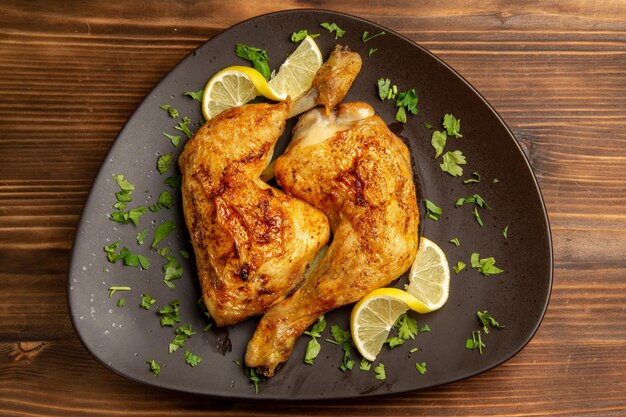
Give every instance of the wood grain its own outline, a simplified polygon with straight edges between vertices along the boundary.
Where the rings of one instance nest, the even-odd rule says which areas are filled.
[[[68,415],[284,415],[379,415],[626,416],[626,256],[626,131],[623,127],[626,108],[626,1],[466,1],[433,2],[295,1],[252,2],[243,0],[194,2],[175,1],[111,2],[7,1],[0,3],[0,266],[0,415],[19,416]],[[70,252],[78,218],[97,170],[121,127],[153,85],[194,48],[233,24],[262,13],[311,6],[352,13],[394,29],[437,54],[471,82],[499,112],[523,146],[540,183],[549,214],[554,242],[555,273],[552,299],[542,326],[530,345],[506,364],[475,378],[427,391],[369,401],[304,404],[250,404],[210,400],[152,389],[124,379],[99,366],[81,347],[68,320],[65,289]]]

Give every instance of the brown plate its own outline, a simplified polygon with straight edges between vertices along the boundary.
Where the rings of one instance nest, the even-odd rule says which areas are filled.
[[[520,351],[534,335],[548,305],[552,279],[551,239],[546,212],[535,177],[517,141],[493,108],[456,72],[420,46],[386,28],[352,16],[324,11],[299,10],[275,13],[250,19],[223,32],[194,51],[161,80],[124,126],[100,170],[87,201],[75,240],[68,286],[71,319],[82,342],[97,360],[117,373],[134,380],[164,388],[224,398],[274,399],[293,400],[371,396],[427,388],[469,377],[499,365]],[[202,332],[207,321],[197,304],[200,294],[193,260],[183,260],[177,251],[191,249],[185,228],[177,189],[175,207],[141,216],[139,227],[118,224],[108,219],[118,189],[112,175],[122,174],[137,187],[130,207],[154,204],[161,191],[170,188],[162,180],[175,173],[173,167],[163,176],[155,168],[157,154],[173,153],[176,158],[183,147],[175,148],[160,132],[183,135],[172,128],[177,123],[158,107],[170,103],[199,127],[200,105],[182,93],[202,89],[208,78],[222,67],[246,64],[233,53],[236,42],[267,49],[273,69],[296,47],[288,40],[292,32],[302,29],[322,34],[315,40],[326,57],[337,42],[361,53],[365,65],[345,101],[366,100],[409,146],[414,164],[415,179],[422,196],[444,208],[439,222],[426,218],[422,203],[422,234],[442,246],[452,267],[460,260],[468,265],[467,269],[451,277],[450,299],[440,311],[416,317],[420,325],[427,324],[432,330],[392,350],[385,348],[369,372],[358,370],[359,353],[352,351],[357,364],[351,372],[339,370],[343,355],[341,347],[322,341],[322,350],[313,367],[302,362],[308,337],[300,337],[290,360],[275,377],[261,384],[257,395],[237,361],[241,361],[257,320]],[[449,112],[462,120],[462,139],[449,138],[446,150],[460,149],[467,158],[463,178],[455,178],[441,170],[430,143],[432,131],[423,126],[427,122],[441,130],[442,116]],[[403,125],[393,122],[396,110],[393,102],[377,98],[376,81],[380,77],[390,78],[401,90],[415,88],[419,97],[419,114]],[[170,247],[184,267],[184,274],[172,291],[162,281],[164,259],[149,248],[156,225],[166,220],[174,221],[178,228],[159,245]],[[180,300],[182,324],[190,323],[198,333],[187,341],[184,348],[168,355],[168,345],[175,335],[172,327],[161,328],[156,309],[174,299]],[[108,263],[102,247],[118,240],[132,251],[146,256],[153,262],[149,271]],[[484,354],[466,349],[465,342],[481,326],[475,313],[486,309],[507,328],[483,334]],[[482,257],[494,256],[505,273],[485,277],[469,267],[471,252],[479,252]],[[472,206],[453,207],[456,199],[479,193],[491,207],[479,210],[485,225],[481,227],[472,216]],[[328,327],[323,336],[328,337],[331,323],[347,328],[351,305],[327,314]],[[318,24],[333,21],[347,33],[338,40]],[[182,354],[186,348],[203,359],[195,369],[186,364]],[[151,294],[158,302],[148,311],[139,307],[142,292]],[[387,380],[376,380],[372,369],[379,361],[385,364]],[[161,364],[161,375],[154,377],[145,361],[152,359]],[[128,285],[133,290],[108,296],[109,286]],[[279,155],[288,141],[293,120],[276,148]],[[143,247],[136,243],[136,236],[145,226],[149,234]],[[387,33],[363,44],[362,32],[378,33],[383,30]],[[414,367],[416,362],[427,362],[427,373],[421,376]],[[475,171],[480,174],[480,183],[462,183]],[[115,306],[119,297],[126,298],[125,308]],[[459,248],[448,242],[455,237],[461,242]],[[508,225],[508,240],[501,232]],[[394,284],[402,288],[404,277]],[[368,58],[369,48],[378,50]]]

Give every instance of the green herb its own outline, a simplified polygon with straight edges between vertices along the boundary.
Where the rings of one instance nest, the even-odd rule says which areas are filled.
[[[420,333],[431,332],[431,330],[428,324],[424,324],[419,330]]]
[[[130,287],[126,286],[113,286],[109,288],[109,298],[112,298],[112,296],[115,292],[120,291],[130,291],[131,289]]]
[[[428,199],[424,199],[425,204],[427,212],[427,216],[431,219],[435,221],[439,220],[442,214],[442,209]]]
[[[258,376],[254,368],[250,368],[246,366],[245,373],[245,374],[248,378],[253,384],[255,389],[255,393],[257,393],[258,394],[260,378]]]
[[[184,133],[188,139],[192,137],[194,135],[193,134],[189,128],[189,126],[191,123],[190,119],[187,117],[183,117],[183,121],[178,123],[177,126],[174,126],[174,130],[175,129]]]
[[[364,358],[362,358],[359,365],[359,369],[365,371],[369,371],[371,368],[371,362]]]
[[[327,337],[326,341],[337,345],[341,344],[351,340],[351,335],[349,330],[343,330],[340,326],[336,325],[331,325],[331,334],[334,340],[328,339]]]
[[[118,254],[116,250],[119,245],[120,241],[116,242],[103,248],[107,255],[107,259],[110,263],[114,263],[120,260],[123,260],[125,266],[137,267],[141,266],[142,269],[149,269],[150,265],[150,262],[148,258],[142,255],[133,254],[127,247],[123,247]]]
[[[119,210],[122,210],[126,208],[126,203],[132,201],[132,193],[135,189],[134,185],[125,179],[123,175],[119,174],[113,177],[116,182],[120,188],[121,191],[116,192],[115,194],[117,202],[113,207]]]
[[[189,91],[182,94],[185,96],[188,96],[192,98],[194,100],[200,102],[202,101],[203,90],[201,88],[201,90],[194,92]]]
[[[232,362],[238,366],[241,366],[241,362],[237,360],[233,360]]]
[[[379,380],[384,380],[386,379],[385,368],[383,363],[379,363],[374,369],[375,374],[375,378]]]
[[[164,273],[164,277],[163,281],[170,289],[174,289],[175,285],[171,281],[177,280],[181,278],[183,273],[183,269],[181,265],[176,260],[175,256],[161,255],[168,261],[163,265],[162,269]],[[163,249],[168,249],[167,247]]]
[[[326,322],[323,315],[318,318],[316,323],[312,326],[311,330],[303,332],[304,334],[310,336],[311,338],[308,343],[306,348],[304,362],[310,365],[314,365],[314,360],[319,354],[321,347],[317,339],[321,337],[321,333],[325,330],[326,326]]]
[[[482,324],[485,334],[489,333],[488,325],[492,326],[490,327],[501,329],[505,327],[505,326],[500,325],[491,315],[487,310],[483,310],[485,311],[479,311],[477,312],[477,316]]]
[[[174,352],[184,345],[185,341],[195,334],[197,333],[191,330],[191,324],[186,325],[178,327],[175,332],[176,334],[175,338],[170,342],[169,347],[169,352],[170,354]]]
[[[480,329],[476,331],[472,331],[472,338],[466,340],[466,349],[473,350],[479,349],[478,350],[481,356],[483,353],[483,349],[486,345],[482,342]]]
[[[409,350],[411,351],[408,352],[413,353],[414,353],[418,351],[418,348],[416,347],[413,348]]]
[[[484,225],[484,224],[477,210],[477,207],[474,207],[473,212],[473,214],[476,220],[481,227]]]
[[[481,259],[479,253],[475,252],[472,253],[470,258],[472,267],[478,269],[478,271],[484,275],[493,275],[501,273],[505,271],[495,266],[496,260],[492,257]]]
[[[165,155],[160,155],[157,160],[157,168],[160,174],[163,174],[168,170],[171,163],[173,159],[173,155],[171,154],[163,154]]]
[[[122,212],[120,211],[111,213],[110,219],[119,223],[126,224],[132,222],[136,226],[138,226],[138,221],[140,216],[144,214],[148,211],[147,207],[141,206],[134,209],[130,210],[126,212]]]
[[[432,124],[431,124],[427,122],[425,122],[424,125],[425,128],[430,130],[431,128],[432,130]]]
[[[400,107],[397,112],[395,116],[395,120],[402,123],[406,123],[407,119],[406,116],[406,112],[404,108],[405,107]]]
[[[177,118],[179,117],[179,113],[178,110],[171,106],[166,104],[167,105],[162,105],[159,107],[163,110],[167,111],[170,117],[173,118]]]
[[[460,242],[459,242],[458,238],[454,237],[456,238],[451,239],[449,242],[454,244],[454,245],[458,247],[460,246]]]
[[[160,373],[161,368],[159,364],[153,360],[149,360],[148,359],[147,364],[149,364],[150,370],[154,375],[156,378]]]
[[[342,348],[344,353],[341,365],[338,368],[344,372],[352,369],[355,363],[355,362],[351,357],[351,349],[353,346],[353,344],[351,340],[350,342],[344,343]]]
[[[185,250],[179,250],[180,255],[185,259],[189,259],[190,257],[189,253]]]
[[[505,239],[508,239],[508,226],[509,228],[508,224],[503,230],[502,234]]]
[[[456,266],[453,266],[453,269],[455,272],[457,274],[466,267],[466,264],[464,262],[460,261],[459,260]]]
[[[269,80],[271,73],[269,66],[269,59],[266,51],[258,48],[237,43],[235,49],[236,55],[241,58],[245,59],[251,62],[254,68],[265,77],[265,79]]]
[[[417,362],[415,366],[416,366],[416,370],[422,375],[424,375],[426,372],[426,362],[420,362],[422,363]]]
[[[405,340],[397,336],[395,336],[393,337],[387,338],[384,343],[388,345],[391,349],[401,345],[404,344]]]
[[[452,114],[445,114],[444,117],[443,126],[446,130],[449,136],[454,136],[458,138],[463,137],[460,133],[460,119],[457,120]]]
[[[485,207],[489,208],[489,206],[483,198],[478,194],[473,194],[473,195],[465,198],[461,198],[456,201],[455,206],[457,208],[461,206],[465,203],[474,203],[478,206],[482,208]]]
[[[494,178],[492,181],[493,184],[499,183],[499,179],[498,178]]]
[[[173,222],[169,221],[165,221],[156,228],[155,233],[154,239],[151,246],[153,248],[170,233],[177,227]]]
[[[365,31],[364,31],[362,35],[362,42],[365,43],[372,39],[386,34],[384,31],[382,31],[374,35],[370,36],[369,37],[369,32]]]
[[[158,313],[161,317],[160,321],[161,327],[167,327],[165,326],[173,327],[175,323],[180,323],[181,321],[179,313],[180,311],[180,303],[178,300],[174,299],[166,306],[161,307],[158,311]]]
[[[417,106],[418,102],[418,98],[416,94],[415,89],[411,89],[404,92],[400,92],[396,101],[396,107],[403,107],[412,114],[416,115],[418,111]]]
[[[431,146],[435,149],[436,153],[434,158],[436,159],[442,154],[446,144],[447,136],[445,132],[439,131],[433,131],[431,139]]]
[[[117,307],[124,307],[125,303],[125,298],[120,298],[117,302]]]
[[[385,78],[378,78],[377,83],[378,93],[381,100],[386,100],[395,99],[397,92],[397,86],[392,85],[390,80]]]
[[[299,42],[303,40],[308,36],[309,36],[314,39],[315,38],[321,35],[319,34],[310,34],[309,35],[308,30],[304,29],[297,32],[293,32],[291,36],[291,41],[295,43]]]
[[[335,35],[335,39],[337,39],[343,36],[346,32],[346,31],[339,28],[334,22],[332,23],[321,23],[320,26],[326,29],[330,32],[333,33],[334,31]]]
[[[164,132],[162,132],[163,135],[168,138],[175,147],[178,147],[180,142],[180,136],[171,135]]]
[[[147,231],[147,229],[145,228],[140,232],[139,232],[136,238],[136,240],[139,245],[143,245],[146,237]]]
[[[470,178],[464,181],[464,184],[473,183],[479,183],[480,181],[480,176],[477,172],[473,172],[472,175],[473,176],[477,177],[475,178]]]
[[[155,212],[159,211],[161,208],[165,208],[169,209],[173,206],[175,201],[173,196],[167,191],[163,191],[159,196],[157,203],[149,207],[149,211]]]
[[[453,176],[461,176],[463,173],[463,169],[458,165],[462,165],[466,164],[466,160],[464,156],[460,150],[450,151],[446,152],[443,156],[443,163],[439,165],[443,171],[448,173]]]
[[[394,324],[394,328],[398,329],[398,336],[404,340],[408,340],[409,338],[414,339],[418,332],[418,328],[416,320],[412,318],[405,313],[398,318]]]
[[[167,177],[164,181],[164,183],[173,188],[180,188],[182,183],[182,177],[180,176],[169,176],[171,177]]]
[[[377,48],[370,48],[368,52],[368,56],[371,57],[377,50]]]
[[[152,305],[156,303],[156,300],[149,294],[142,294],[142,297],[140,305],[142,309],[149,310]]]
[[[197,366],[201,361],[201,358],[193,354],[188,350],[184,351],[184,355],[186,363],[193,367]]]

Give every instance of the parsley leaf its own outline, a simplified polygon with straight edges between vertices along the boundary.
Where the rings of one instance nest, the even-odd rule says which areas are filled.
[[[377,48],[370,48],[368,52],[368,57],[371,57],[377,50]]]
[[[413,348],[409,350],[411,351],[408,352],[413,353],[414,353],[418,351],[418,348],[416,347]]]
[[[179,117],[179,113],[178,110],[171,106],[166,104],[167,105],[162,105],[159,107],[163,110],[167,111],[170,117],[173,118],[177,118]]]
[[[435,151],[435,160],[442,154],[446,144],[447,136],[445,132],[439,131],[433,131],[431,139],[431,144]]]
[[[382,31],[374,35],[370,36],[368,31],[364,31],[362,35],[362,42],[365,43],[372,39],[386,34],[384,31]]]
[[[118,203],[121,203],[115,205],[114,208],[122,210],[126,207],[126,203],[132,201],[132,193],[135,189],[134,185],[125,179],[123,175],[119,174],[118,175],[114,175],[114,179],[120,188],[121,191],[116,192],[115,195]]]
[[[466,349],[473,350],[479,349],[478,350],[481,356],[483,353],[483,349],[486,345],[482,342],[480,329],[477,331],[472,331],[472,338],[466,340]]]
[[[125,303],[125,298],[120,298],[117,302],[117,307],[124,307]]]
[[[157,160],[157,168],[160,174],[164,173],[168,170],[171,163],[173,159],[173,155],[171,154],[163,154],[165,155],[160,155]]]
[[[477,210],[477,207],[474,207],[473,212],[473,214],[479,225],[482,227],[484,224]]]
[[[194,100],[200,102],[202,101],[203,90],[201,88],[201,90],[194,92],[189,91],[184,93],[184,94],[182,95],[191,97]]]
[[[444,117],[443,126],[446,130],[449,136],[454,136],[458,138],[463,137],[460,133],[460,124],[461,120],[459,118],[458,120],[451,114],[445,114]]]
[[[160,373],[160,371],[161,369],[159,364],[153,360],[149,360],[148,359],[147,364],[149,364],[150,370],[154,375],[156,378]]]
[[[175,129],[184,133],[188,139],[192,137],[194,135],[193,134],[189,128],[189,126],[191,123],[190,119],[187,117],[183,117],[183,121],[178,123],[177,126],[174,126],[174,130]]]
[[[458,207],[457,208],[461,206],[465,203],[474,203],[478,206],[482,208],[485,207],[489,208],[489,206],[483,198],[478,194],[474,194],[470,196],[465,198],[459,198],[455,203],[455,207]]]
[[[459,242],[458,238],[454,238],[449,241],[449,242],[454,244],[454,245],[458,247],[460,246],[460,242]]]
[[[337,39],[343,36],[346,32],[347,31],[343,30],[339,27],[333,22],[334,23],[321,23],[320,26],[327,29],[331,33],[335,32],[335,39]]]
[[[492,326],[490,327],[501,329],[505,327],[505,326],[500,325],[491,315],[487,310],[483,310],[485,311],[477,311],[477,315],[483,326],[483,329],[486,334],[490,333],[489,332],[488,325]]]
[[[404,107],[399,107],[397,112],[395,116],[395,120],[402,123],[406,123],[407,119],[406,116],[406,111],[405,111]]]
[[[266,51],[262,49],[237,43],[235,48],[236,56],[244,59],[250,61],[255,69],[263,75],[266,80],[270,79],[271,72],[269,66],[269,58]]]
[[[397,336],[392,337],[388,338],[387,338],[384,343],[388,344],[389,348],[393,348],[398,346],[404,344],[405,340]]]
[[[375,374],[375,378],[379,380],[385,380],[386,378],[385,367],[383,363],[379,363],[374,369]]]
[[[169,352],[170,354],[174,352],[184,345],[185,341],[195,334],[197,333],[191,330],[191,324],[186,325],[178,327],[175,332],[176,334],[175,338],[170,342],[169,347]]]
[[[426,362],[423,362],[419,363],[419,362],[415,364],[416,368],[417,371],[422,375],[424,375],[426,372]]]
[[[473,183],[479,183],[480,181],[480,176],[477,172],[473,172],[472,175],[473,176],[477,177],[475,178],[470,178],[464,181],[464,184]]]
[[[341,365],[338,368],[344,372],[352,369],[356,361],[351,358],[351,349],[353,346],[353,344],[351,340],[350,342],[344,343],[342,348],[344,353],[344,354]]]
[[[109,288],[109,298],[112,298],[112,296],[115,292],[120,291],[130,291],[131,289],[130,287],[126,286],[113,286]]]
[[[168,138],[175,147],[178,147],[180,142],[180,136],[171,135],[164,132],[162,132],[163,135]]]
[[[146,310],[149,310],[152,305],[156,303],[156,300],[149,294],[142,294],[142,298],[141,300],[140,307]]]
[[[193,367],[197,366],[201,361],[201,358],[193,354],[188,350],[184,351],[184,355],[186,363]]]
[[[146,237],[147,231],[147,229],[145,228],[140,232],[139,232],[136,238],[136,240],[139,245],[143,245]]]
[[[174,289],[175,285],[171,281],[180,279],[184,271],[182,266],[177,261],[175,256],[169,256],[165,254],[161,256],[167,259],[167,263],[163,265],[162,269],[164,273],[164,277],[163,281],[170,289]],[[169,249],[168,247],[163,249]]]
[[[386,100],[395,99],[397,92],[397,86],[391,84],[391,80],[384,78],[378,78],[377,83],[378,93],[381,100]]]
[[[508,224],[503,230],[502,234],[505,239],[508,239],[508,226],[509,228]]]
[[[439,165],[443,171],[448,173],[453,176],[461,176],[463,173],[463,169],[458,165],[462,165],[466,164],[465,158],[460,150],[450,151],[446,152],[443,156],[443,163]]]
[[[173,222],[169,221],[165,221],[156,228],[155,233],[154,239],[151,246],[153,248],[170,233],[177,227]]]
[[[496,260],[492,257],[481,259],[479,253],[473,252],[470,257],[472,268],[478,269],[479,272],[486,276],[491,275],[499,274],[505,271],[495,266]]]
[[[160,321],[161,327],[167,327],[165,326],[173,327],[174,323],[180,323],[181,321],[179,313],[180,311],[180,303],[178,300],[174,299],[166,306],[161,307],[158,311],[158,313],[161,317]]]
[[[442,214],[442,209],[428,199],[424,199],[425,204],[427,212],[427,217],[435,221],[439,220]]]
[[[111,263],[115,263],[120,260],[123,260],[124,265],[133,267],[137,267],[141,266],[142,269],[149,269],[150,265],[150,262],[148,258],[142,255],[133,254],[127,247],[123,247],[118,254],[116,250],[119,245],[120,241],[116,242],[103,248],[107,255],[107,260]]]
[[[161,208],[165,208],[170,209],[174,204],[174,197],[167,191],[163,191],[159,196],[157,203],[149,207],[149,211],[155,212],[159,211]]]
[[[427,332],[427,333],[431,332],[431,330],[428,324],[425,324],[419,329],[419,333],[423,333]]]
[[[418,328],[416,320],[404,313],[395,321],[394,327],[398,329],[398,336],[404,340],[408,340],[410,338],[415,340],[415,336],[418,332]]]
[[[143,206],[138,207],[125,212],[120,211],[111,213],[110,219],[119,223],[126,224],[131,222],[136,226],[138,226],[139,217],[148,211],[147,207]]]
[[[371,368],[371,362],[364,358],[362,358],[359,365],[359,369],[365,371],[369,371]]]
[[[183,249],[179,250],[180,255],[185,259],[189,259],[190,257],[189,253],[185,250],[181,250]]]
[[[466,267],[466,264],[461,261],[458,261],[456,266],[453,266],[453,269],[455,272],[457,274]]]
[[[290,38],[292,42],[297,43],[303,40],[308,36],[309,36],[314,39],[315,38],[321,35],[319,34],[310,34],[309,35],[308,30],[304,29],[297,32],[293,32]]]
[[[326,326],[326,322],[323,315],[318,318],[316,323],[312,326],[311,330],[303,332],[305,334],[311,336],[311,340],[308,342],[305,353],[304,362],[310,365],[314,365],[314,359],[318,356],[321,349],[321,346],[317,340],[317,339],[321,337],[321,333],[325,330]]]
[[[412,114],[416,115],[418,111],[417,107],[418,99],[414,88],[409,90],[404,92],[400,92],[396,101],[396,107],[403,107]]]
[[[249,380],[254,384],[255,392],[256,393],[258,394],[260,378],[258,376],[254,368],[250,368],[246,366],[245,373]]]
[[[424,126],[425,128],[430,130],[430,128],[431,130],[433,126],[430,123],[426,122],[425,121]]]
[[[164,181],[164,183],[173,188],[180,188],[182,183],[182,177],[180,176],[169,176],[171,177],[167,177]]]
[[[340,326],[336,325],[331,325],[331,334],[334,340],[326,339],[326,341],[335,344],[339,345],[340,344],[351,340],[351,335],[349,330],[343,330]]]

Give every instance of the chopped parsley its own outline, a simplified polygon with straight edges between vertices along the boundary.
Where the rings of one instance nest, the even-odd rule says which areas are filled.
[[[365,371],[369,371],[371,368],[371,362],[364,358],[362,358],[359,364],[359,369]]]
[[[417,108],[418,98],[416,94],[414,88],[404,92],[399,92],[396,102],[396,106],[398,109],[395,119],[402,123],[406,123],[407,120],[406,115],[407,111],[414,115],[417,114]]]
[[[177,126],[174,126],[174,130],[175,129],[182,132],[186,135],[187,138],[191,138],[193,136],[193,132],[188,128],[191,123],[190,119],[187,117],[183,117],[183,121],[182,122],[178,122]]]
[[[424,125],[425,128],[430,130],[433,127],[432,124],[431,124],[427,122],[425,122]]]
[[[365,43],[379,36],[382,36],[386,34],[384,31],[382,31],[374,35],[370,35],[368,31],[364,31],[362,35],[362,42]]]
[[[156,245],[162,240],[177,227],[173,222],[169,221],[165,221],[158,226],[155,231],[155,235],[151,247],[156,249]]]
[[[163,174],[168,170],[173,159],[173,155],[171,154],[163,154],[158,157],[157,162],[157,168],[160,174]]]
[[[110,263],[115,263],[121,259],[123,261],[124,265],[134,267],[140,267],[143,269],[149,269],[150,265],[150,262],[148,258],[142,255],[134,254],[126,247],[122,248],[118,254],[116,250],[119,245],[120,241],[114,243],[103,248],[106,253],[107,259]]]
[[[455,238],[449,240],[449,242],[453,244],[458,247],[460,246],[460,242],[459,242],[458,238],[455,237]]]
[[[237,43],[235,48],[236,56],[244,59],[250,61],[255,69],[260,73],[269,81],[271,73],[269,66],[269,58],[266,51],[262,49]]]
[[[446,144],[447,136],[445,132],[439,131],[433,131],[431,139],[431,145],[435,150],[435,160],[442,154]]]
[[[399,107],[397,112],[395,116],[395,120],[402,123],[406,123],[407,119],[406,116],[406,111],[405,111],[404,107]]]
[[[120,211],[111,213],[110,219],[119,223],[126,224],[131,222],[136,226],[138,226],[139,217],[146,213],[148,210],[148,208],[144,206],[138,207],[125,212]]]
[[[170,250],[169,248],[163,248],[158,250],[159,255],[160,255],[168,261],[163,265],[162,269],[165,274],[163,281],[170,289],[174,289],[175,285],[170,281],[181,279],[183,272],[183,267],[177,261],[175,256],[169,256]]]
[[[140,232],[139,232],[136,238],[136,240],[139,245],[143,245],[144,244],[147,232],[147,229],[145,228]]]
[[[146,310],[149,310],[152,305],[156,303],[156,300],[149,294],[142,294],[142,298],[141,300],[140,307]]]
[[[409,338],[414,339],[418,332],[418,328],[416,320],[411,317],[406,313],[404,313],[397,319],[394,325],[395,328],[398,329],[398,336],[404,340],[408,340]]]
[[[334,23],[321,23],[320,26],[326,29],[331,33],[335,32],[335,39],[337,39],[343,36],[346,32],[347,31],[343,30],[333,22]]]
[[[304,360],[305,364],[314,365],[314,359],[318,356],[321,349],[321,346],[317,339],[321,337],[321,333],[325,330],[327,324],[323,315],[318,318],[316,323],[312,326],[311,330],[303,332],[304,334],[310,336],[311,338],[308,343],[306,348]]]
[[[459,149],[455,151],[450,151],[446,152],[443,156],[443,163],[439,166],[443,171],[448,173],[453,176],[461,176],[463,173],[463,169],[458,165],[463,165],[467,163],[465,157]]]
[[[355,361],[351,357],[351,350],[354,346],[354,342],[352,341],[351,334],[349,330],[343,330],[340,326],[334,325],[331,328],[331,334],[333,337],[333,339],[326,339],[326,341],[337,345],[343,344],[342,348],[344,353],[341,365],[338,368],[344,372],[353,368]]]
[[[132,201],[132,193],[135,189],[134,185],[125,179],[123,175],[119,174],[118,175],[114,175],[114,179],[120,188],[120,191],[116,192],[115,194],[117,201],[113,207],[118,210],[124,210],[126,207],[126,203]]]
[[[465,198],[459,198],[455,203],[455,207],[459,207],[466,203],[470,204],[473,203],[482,208],[485,207],[489,208],[489,206],[483,198],[478,194],[474,194],[470,196]]]
[[[487,335],[489,332],[488,326],[491,326],[493,328],[501,329],[505,327],[505,326],[499,324],[487,310],[481,311],[477,311],[477,316],[483,326],[483,330]]]
[[[182,177],[180,176],[169,176],[171,177],[167,177],[164,181],[165,184],[173,188],[180,188],[182,183]]]
[[[482,342],[480,329],[476,331],[472,331],[472,338],[466,340],[466,349],[473,350],[479,349],[478,350],[481,356],[483,353],[483,349],[486,345]]]
[[[442,214],[442,209],[428,199],[424,199],[425,204],[427,212],[427,217],[435,221],[439,220]]]
[[[460,261],[458,261],[456,266],[453,266],[453,269],[455,272],[457,274],[466,267],[466,264],[464,262]]]
[[[461,120],[456,118],[451,114],[445,114],[444,117],[443,126],[446,130],[449,136],[454,136],[457,138],[463,137],[460,133],[460,124]]]
[[[508,224],[503,230],[502,234],[505,239],[508,239],[508,226],[509,228]]]
[[[155,212],[159,211],[161,208],[165,208],[170,209],[174,204],[174,197],[167,191],[163,191],[159,196],[157,203],[149,207],[149,211]]]
[[[315,34],[311,33],[309,35],[308,30],[304,29],[297,32],[293,32],[290,38],[292,42],[297,43],[303,40],[308,36],[309,36],[313,39],[321,35],[319,33]]]
[[[481,259],[478,252],[471,253],[471,264],[472,268],[478,269],[479,272],[486,276],[491,275],[499,274],[505,271],[495,266],[496,260],[492,257]]]
[[[245,374],[248,378],[253,384],[255,389],[255,393],[259,394],[258,393],[259,389],[259,385],[260,379],[257,374],[254,368],[251,368],[246,366],[245,373]]]
[[[200,102],[202,101],[203,90],[202,89],[200,90],[195,92],[189,91],[186,92],[182,95],[191,97],[194,100]]]
[[[154,375],[156,378],[160,373],[161,368],[160,366],[156,361],[152,360],[148,360],[147,363],[148,365],[149,363],[149,368],[150,370]]]
[[[477,207],[474,207],[473,212],[473,214],[476,220],[481,227],[484,225],[484,224],[477,210]]]
[[[480,181],[480,176],[477,172],[473,172],[472,175],[476,178],[470,178],[464,181],[464,184],[473,183],[479,183]]]
[[[131,289],[130,287],[126,286],[113,286],[109,288],[109,298],[112,298],[113,294],[118,291],[130,291]]]
[[[368,57],[371,57],[377,50],[377,48],[370,48],[368,52]]]
[[[419,362],[415,364],[416,368],[417,371],[422,375],[424,375],[426,372],[426,362]]]
[[[428,324],[424,324],[419,330],[420,333],[430,333],[431,331],[431,330]]]
[[[120,298],[117,302],[117,307],[124,307],[125,305],[125,298]]]
[[[179,117],[179,113],[177,109],[171,106],[166,104],[167,105],[162,105],[159,107],[163,110],[167,111],[170,117],[173,118],[177,118]]]
[[[180,301],[174,299],[167,305],[159,308],[158,313],[161,316],[160,321],[161,327],[173,327],[175,323],[180,323],[181,321],[179,313],[180,311]]]
[[[162,133],[163,135],[168,138],[175,147],[178,147],[180,142],[180,136],[171,135],[167,133],[163,132]]]
[[[408,352],[413,353],[414,353],[418,351],[418,348],[416,347],[413,348],[409,350],[411,351]]]
[[[398,90],[396,85],[392,85],[390,80],[386,78],[378,78],[377,83],[378,93],[381,100],[388,100],[395,99]]]
[[[184,353],[184,355],[186,363],[193,367],[197,366],[201,361],[201,358],[191,353],[191,351],[187,350]]]
[[[189,253],[185,250],[181,250],[183,249],[179,250],[180,255],[185,259],[189,259],[190,257]]]
[[[197,333],[191,330],[191,324],[187,325],[178,327],[175,331],[176,335],[170,344],[168,349],[170,354],[174,352],[179,348],[183,346],[187,339]]]
[[[385,367],[383,363],[379,363],[374,369],[375,374],[375,378],[379,380],[385,380],[386,378]]]

